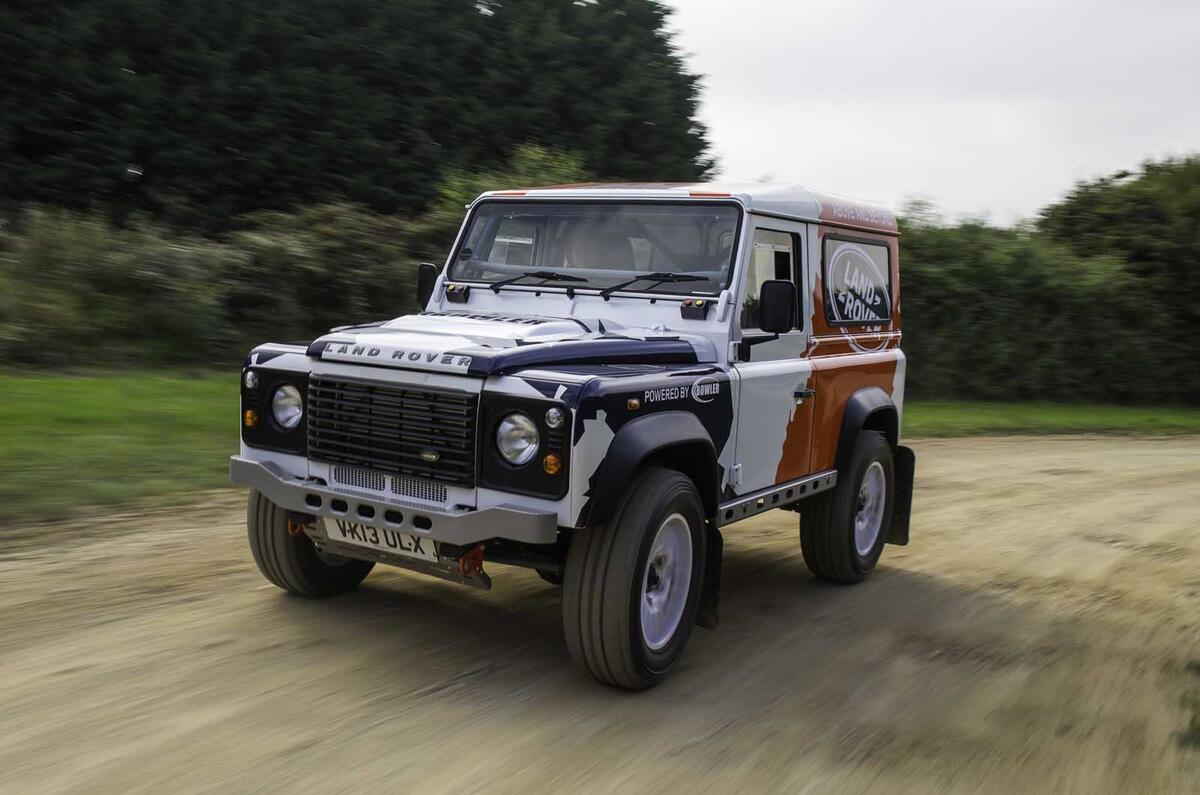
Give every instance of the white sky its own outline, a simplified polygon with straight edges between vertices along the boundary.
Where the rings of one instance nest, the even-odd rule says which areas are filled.
[[[693,71],[703,76],[702,111],[723,179],[787,181],[898,207],[907,197],[929,198],[950,218],[972,214],[1001,224],[1027,217],[1068,190],[1078,180],[1138,166],[1145,158],[1200,152],[1200,0],[958,0],[666,0],[675,10],[671,25]]]

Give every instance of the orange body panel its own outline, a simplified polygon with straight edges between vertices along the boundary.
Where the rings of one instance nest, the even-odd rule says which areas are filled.
[[[900,357],[901,321],[898,241],[893,223],[889,230],[884,223],[875,226],[880,231],[866,231],[870,221],[859,218],[854,229],[824,224],[818,227],[820,256],[813,294],[812,335],[807,353],[814,366],[813,387],[816,393],[806,412],[798,410],[788,429],[787,441],[776,480],[781,482],[834,467],[842,421],[849,398],[860,389],[877,386],[893,397]],[[826,311],[824,250],[828,235],[850,236],[868,242],[885,244],[889,251],[891,320],[883,324],[847,326],[829,323]]]
[[[813,446],[813,422],[815,401],[807,400],[798,406],[788,425],[781,458],[776,472],[775,483],[781,483],[798,479],[812,472],[811,453]]]

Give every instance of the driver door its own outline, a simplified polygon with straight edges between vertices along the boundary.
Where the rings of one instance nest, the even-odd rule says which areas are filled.
[[[809,315],[804,306],[811,298],[804,288],[805,283],[807,224],[765,218],[757,220],[751,231],[751,246],[740,286],[735,323],[742,336],[764,335],[758,324],[758,291],[764,280],[787,279],[797,286],[796,322],[792,330],[773,341],[760,343],[742,351],[732,369],[740,383],[735,458],[730,485],[738,495],[746,495],[806,476],[810,471],[809,465],[813,415],[813,367],[806,355],[811,329],[805,327]]]

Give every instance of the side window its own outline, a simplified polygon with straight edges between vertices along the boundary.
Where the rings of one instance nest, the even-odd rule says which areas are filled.
[[[827,236],[823,244],[825,307],[828,322],[833,325],[871,325],[890,320],[892,315],[889,250],[886,245],[866,240]]]
[[[760,329],[758,309],[760,288],[764,281],[782,279],[795,282],[795,252],[793,246],[794,236],[789,233],[757,228],[754,233],[749,265],[747,270],[745,290],[739,312],[740,327],[744,329]]]
[[[529,266],[533,264],[534,246],[536,234],[536,227],[530,223],[507,218],[499,224],[488,258],[489,262],[506,265]]]

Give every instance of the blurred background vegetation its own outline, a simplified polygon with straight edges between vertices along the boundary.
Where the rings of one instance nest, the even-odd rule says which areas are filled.
[[[698,88],[671,42],[665,7],[649,0],[523,0],[277,0],[249,5],[231,0],[14,0],[0,8],[0,365],[66,368],[235,367],[249,347],[264,340],[305,340],[338,324],[391,317],[413,308],[414,267],[419,260],[443,261],[467,201],[485,189],[597,179],[698,180],[713,173],[705,131],[696,119]],[[943,221],[928,204],[912,203],[902,221],[903,302],[911,397],[1196,404],[1200,392],[1200,162],[1195,157],[1156,163],[1080,185],[1028,223],[1002,229],[980,221]]]
[[[335,325],[393,317],[413,309],[416,263],[444,260],[467,202],[485,189],[594,180],[694,181],[715,175],[706,132],[697,119],[698,84],[672,43],[666,8],[652,0],[268,0],[4,0],[0,16],[0,370],[0,520],[225,483],[223,454],[236,446],[236,389],[230,382],[248,348],[262,341],[307,340]],[[928,203],[913,202],[902,217],[903,309],[909,378],[906,432],[922,435],[998,432],[1126,431],[1197,432],[1200,411],[1080,406],[1084,402],[1195,406],[1200,397],[1200,157],[1163,161],[1080,185],[1029,221],[1007,229],[974,220],[943,220]],[[1070,401],[1071,408],[1029,401]]]

